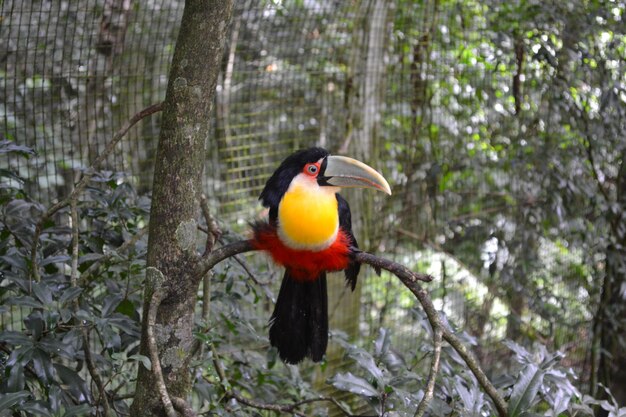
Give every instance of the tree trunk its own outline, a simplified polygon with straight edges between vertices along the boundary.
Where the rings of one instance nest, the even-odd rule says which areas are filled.
[[[195,302],[199,283],[202,277],[192,274],[198,261],[196,238],[197,229],[198,197],[202,190],[202,178],[205,155],[205,142],[210,133],[209,119],[225,38],[233,4],[232,0],[216,1],[187,0],[170,71],[155,165],[147,261],[146,288],[144,299],[141,346],[141,354],[148,356],[147,318],[151,296],[159,287],[162,294],[162,301],[157,311],[156,324],[153,330],[163,373],[165,385],[170,396],[186,399],[192,390],[189,368]],[[152,371],[140,366],[134,401],[131,407],[131,416],[157,416],[166,415],[157,387],[157,379]]]
[[[626,150],[622,155],[622,160],[616,183],[616,202],[613,209],[608,215],[611,226],[611,241],[606,252],[606,276],[603,284],[601,302],[598,312],[600,339],[600,352],[598,375],[599,382],[610,389],[620,406],[626,405],[626,340],[624,336],[626,332],[626,229],[624,225],[624,214],[626,210]],[[600,388],[598,394],[601,399],[607,398],[605,394]],[[598,415],[607,415],[603,410]]]

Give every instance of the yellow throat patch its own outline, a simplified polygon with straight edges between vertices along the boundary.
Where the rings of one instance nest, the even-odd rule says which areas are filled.
[[[320,187],[315,180],[296,177],[283,197],[278,208],[278,235],[284,244],[294,249],[312,250],[314,251],[326,249],[334,242],[338,232],[339,222],[336,194],[337,188],[333,187]]]

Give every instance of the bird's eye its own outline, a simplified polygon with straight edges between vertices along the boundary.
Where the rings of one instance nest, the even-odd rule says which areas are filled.
[[[319,169],[319,168],[318,164],[312,163],[306,165],[304,171],[307,175],[314,176],[312,177],[317,176]]]

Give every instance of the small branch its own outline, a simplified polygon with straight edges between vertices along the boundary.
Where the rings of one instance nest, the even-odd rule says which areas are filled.
[[[202,302],[201,316],[204,322],[207,323],[209,318],[210,310],[210,297],[211,285],[212,271],[209,271],[203,276],[202,281],[203,295],[202,299],[203,303]],[[204,343],[197,337],[193,342],[189,355],[190,358],[195,356],[201,349]],[[207,328],[205,331],[209,332],[208,331],[208,323]]]
[[[267,410],[273,411],[281,413],[291,413],[296,416],[307,417],[307,415],[294,409],[295,407],[291,405],[270,404],[258,402],[244,397],[235,391],[231,390],[226,394],[230,397],[233,398],[239,402],[250,407],[258,409]]]
[[[357,252],[355,258],[358,262],[370,265],[378,272],[380,272],[380,268],[392,273],[398,277],[412,282],[417,281],[429,282],[433,280],[433,277],[427,274],[423,274],[412,271],[405,266],[396,262],[370,254],[366,252]]]
[[[60,210],[68,205],[80,195],[88,183],[95,172],[114,149],[119,142],[134,125],[144,118],[157,112],[162,110],[163,104],[157,103],[137,113],[120,128],[113,137],[104,150],[85,172],[85,173],[69,195],[52,206],[43,214],[35,227],[31,251],[31,259],[32,277],[34,281],[39,281],[40,277],[37,256],[37,250],[39,245],[39,241],[43,228],[44,223]]]
[[[504,417],[508,416],[507,406],[504,400],[500,395],[497,390],[489,380],[482,370],[476,358],[466,347],[457,336],[447,329],[443,334],[443,338],[454,348],[468,366],[482,387],[492,400],[497,409],[500,416]]]
[[[407,288],[416,296],[423,308],[433,329],[438,327],[442,329],[443,337],[457,352],[463,359],[477,379],[480,385],[493,401],[497,409],[500,416],[504,417],[508,416],[507,411],[506,403],[484,373],[475,357],[452,331],[443,325],[442,321],[427,292],[421,287],[417,281],[412,281],[405,276],[396,274]]]
[[[250,268],[245,261],[236,255],[232,255],[233,259],[242,267],[250,279],[256,284],[260,286],[264,286],[269,285],[271,281],[261,281],[256,278],[252,272]],[[202,226],[198,226],[198,230],[199,230],[206,234],[210,233],[208,229]],[[226,245],[225,241],[221,236],[217,240],[221,245]]]
[[[207,225],[207,238],[204,255],[202,256],[207,256],[212,250],[217,240],[221,237],[222,233],[215,219],[211,214],[207,197],[203,193],[200,196],[200,207],[204,218]]]
[[[210,309],[210,304],[211,284],[212,272],[210,271],[204,275],[203,280],[203,301],[201,314],[202,318],[207,323],[209,319]]]
[[[230,257],[243,253],[255,250],[251,240],[242,240],[226,245],[214,250],[205,256],[198,262],[195,272],[196,276],[203,276],[218,263]]]
[[[218,377],[226,396],[234,399],[242,404],[258,409],[273,411],[281,413],[290,413],[297,416],[307,417],[307,415],[296,410],[299,406],[315,402],[332,402],[345,416],[352,417],[354,416],[347,410],[334,398],[321,396],[322,397],[307,399],[289,404],[271,404],[258,402],[247,398],[243,396],[231,387],[215,347],[211,344],[210,348],[212,353],[213,363],[217,373]]]
[[[110,407],[108,402],[106,390],[104,385],[93,360],[89,343],[89,330],[84,325],[81,330],[82,339],[83,345],[83,349],[85,357],[85,361],[90,375],[97,387],[99,392],[99,397],[103,404],[104,410],[104,415],[109,417],[110,413]]]
[[[79,242],[79,229],[78,220],[79,222],[78,214],[77,203],[76,199],[71,199],[71,208],[70,212],[71,220],[72,246],[71,270],[70,281],[72,287],[77,287],[78,275]],[[74,306],[78,307],[76,301]]]
[[[439,327],[434,329],[433,342],[434,344],[433,357],[424,395],[417,408],[414,417],[422,417],[426,411],[433,397],[436,379],[437,375],[439,371],[441,351],[442,349],[442,339],[443,329]]]
[[[147,345],[153,373],[156,381],[157,388],[167,415],[169,417],[178,417],[166,388],[159,357],[154,332],[154,328],[156,321],[157,310],[162,298],[162,288],[156,283],[154,283],[154,287],[148,311],[148,321],[146,330],[147,334]]]
[[[92,164],[90,169],[97,169],[112,152],[120,141],[136,123],[149,116],[162,110],[163,108],[163,103],[161,102],[152,105],[138,112],[121,127],[115,134],[104,150]]]
[[[179,411],[184,417],[196,417],[197,415],[195,412],[187,402],[187,401],[181,398],[177,397],[171,397],[171,400],[175,410]]]

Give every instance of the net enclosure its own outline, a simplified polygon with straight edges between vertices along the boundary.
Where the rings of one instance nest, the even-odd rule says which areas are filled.
[[[392,185],[392,197],[364,192],[344,192],[352,207],[355,232],[364,250],[389,257],[436,278],[428,287],[438,307],[459,332],[463,330],[485,367],[497,374],[512,353],[501,341],[505,339],[530,347],[535,343],[563,352],[581,387],[588,387],[598,372],[604,305],[614,305],[602,282],[610,281],[611,260],[621,257],[623,230],[611,227],[623,202],[624,164],[625,50],[623,2],[453,1],[322,0],[256,1],[237,1],[226,44],[206,146],[205,188],[213,211],[228,239],[248,233],[248,223],[264,213],[257,200],[266,180],[282,159],[295,150],[316,145],[363,161],[381,171]],[[3,189],[16,187],[37,201],[50,205],[70,193],[80,174],[100,154],[116,132],[134,113],[163,100],[184,2],[115,0],[59,1],[5,0],[0,7],[0,179]],[[330,324],[340,340],[369,347],[383,329],[391,333],[393,348],[406,357],[418,356],[427,332],[419,306],[394,277],[365,270],[354,294],[337,278],[331,281]],[[159,132],[158,114],[135,125],[108,158],[99,177],[132,186],[137,197],[150,194],[153,160]],[[253,256],[246,260],[258,270],[269,300],[236,308],[260,314],[255,324],[262,334],[281,272],[265,260]],[[27,306],[9,306],[0,310],[3,328],[19,330]],[[328,361],[343,366],[343,342],[335,343]],[[229,284],[218,279],[218,293]],[[255,347],[262,355],[266,346],[257,342]],[[5,214],[10,201],[3,199]]]

